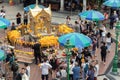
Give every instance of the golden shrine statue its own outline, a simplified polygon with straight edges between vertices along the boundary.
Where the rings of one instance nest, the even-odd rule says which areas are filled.
[[[53,40],[53,35],[55,36],[59,36],[63,34],[68,34],[66,33],[74,32],[74,30],[67,25],[65,24],[61,24],[59,25],[55,24],[51,24],[51,19],[52,15],[51,17],[52,14],[50,5],[48,8],[40,8],[38,4],[38,0],[36,0],[36,4],[35,8],[31,9],[31,7],[29,11],[30,23],[26,25],[24,24],[19,25],[16,29],[16,31],[14,31],[14,34],[9,35],[9,34],[8,32],[8,37],[11,42],[16,43],[23,45],[23,44],[26,45],[32,45],[35,40],[36,42],[36,40],[41,42],[41,44],[47,41],[44,41],[46,40],[41,41],[39,40],[45,37],[43,36],[51,36],[52,34],[52,38],[45,38],[48,42],[47,46],[49,45],[50,40],[47,39],[49,39]],[[15,34],[18,33],[19,33],[22,35],[18,37],[19,36],[13,35]],[[51,44],[53,43],[51,42],[53,42],[54,45],[56,45],[55,41],[53,41],[51,41],[50,45]],[[13,33],[12,31],[11,33]],[[12,37],[10,36],[12,35]],[[55,39],[56,41],[56,38]],[[45,45],[46,47],[46,44]]]
[[[30,26],[31,24],[30,28],[34,31],[34,35],[37,35],[39,33],[38,30],[40,30],[40,32],[45,32],[43,31],[46,30],[48,34],[51,33],[51,27],[50,29],[51,23],[51,15],[52,15],[51,11],[51,7],[50,6],[47,8],[40,8],[36,3],[36,7],[34,9],[30,9],[30,13],[29,11],[30,15]]]

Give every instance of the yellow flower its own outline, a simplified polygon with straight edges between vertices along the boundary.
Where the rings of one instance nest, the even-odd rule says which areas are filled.
[[[52,36],[46,36],[42,38],[38,41],[40,42],[42,47],[45,46],[47,47],[52,46],[56,46],[58,43],[58,37]]]
[[[59,30],[58,28],[59,33],[64,34],[70,33],[75,31],[74,30],[65,24],[61,24],[60,26],[59,24]]]

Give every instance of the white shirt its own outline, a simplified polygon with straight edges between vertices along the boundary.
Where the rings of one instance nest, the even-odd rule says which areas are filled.
[[[70,67],[70,74],[73,74],[73,71],[72,71],[74,67],[74,64],[70,64],[69,69]]]
[[[103,38],[104,37],[106,36],[106,32],[103,31],[102,34]]]
[[[28,72],[28,76],[30,79],[30,66],[27,66],[26,68]]]
[[[4,17],[5,15],[5,13],[0,13],[0,17]]]
[[[106,38],[106,42],[111,43],[111,36],[110,38]]]
[[[104,28],[103,26],[102,29],[105,33],[106,31],[106,30],[105,26],[103,24]]]
[[[95,72],[94,76],[97,77],[99,73],[99,65],[97,65],[99,64],[95,65]]]
[[[103,30],[102,35],[102,36],[106,36],[106,30],[105,26],[103,24],[104,27],[100,28]]]
[[[22,80],[29,80],[29,79],[26,73],[25,72],[22,76]]]
[[[42,63],[40,67],[42,71],[42,75],[48,75],[49,71],[48,73],[48,70],[53,67],[49,64],[50,63],[45,62],[43,63]]]
[[[67,74],[66,70],[62,69],[61,71],[60,69],[61,77],[67,77]]]

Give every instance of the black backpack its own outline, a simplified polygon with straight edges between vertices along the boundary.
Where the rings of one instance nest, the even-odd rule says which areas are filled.
[[[13,62],[11,66],[11,70],[14,72],[18,71],[19,67],[17,63],[15,62]]]

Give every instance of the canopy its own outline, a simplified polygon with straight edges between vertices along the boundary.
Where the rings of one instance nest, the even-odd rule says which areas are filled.
[[[0,49],[0,61],[5,59],[5,52],[4,51]]]
[[[10,21],[7,19],[0,17],[0,28],[3,29],[4,29],[10,26]]]
[[[79,15],[80,17],[88,20],[97,21],[104,20],[104,15],[98,11],[92,10],[87,10],[89,11],[85,11],[81,13],[79,13]]]
[[[7,26],[4,22],[0,21],[0,29],[5,29]]]
[[[115,7],[116,8],[120,7],[120,0],[108,0],[104,2],[103,5],[111,7]]]
[[[51,10],[50,6],[47,8],[43,8],[45,9],[38,7],[40,6],[34,6],[36,7],[32,9],[30,8],[31,15],[34,17],[36,16],[43,11],[47,13],[51,16]],[[44,13],[43,13],[41,14],[46,14]]]
[[[24,7],[24,11],[28,11],[27,12],[31,9],[34,9],[36,6],[36,4],[32,4],[26,7]],[[42,5],[38,5],[39,8],[46,8]]]
[[[60,37],[59,36],[58,42],[59,40],[60,45],[65,46],[65,45],[68,39],[69,41],[70,39],[70,43],[73,45],[75,45],[75,47],[82,48],[90,46],[90,45],[92,42],[92,40],[87,36],[83,34],[77,33],[71,33],[64,35]]]

